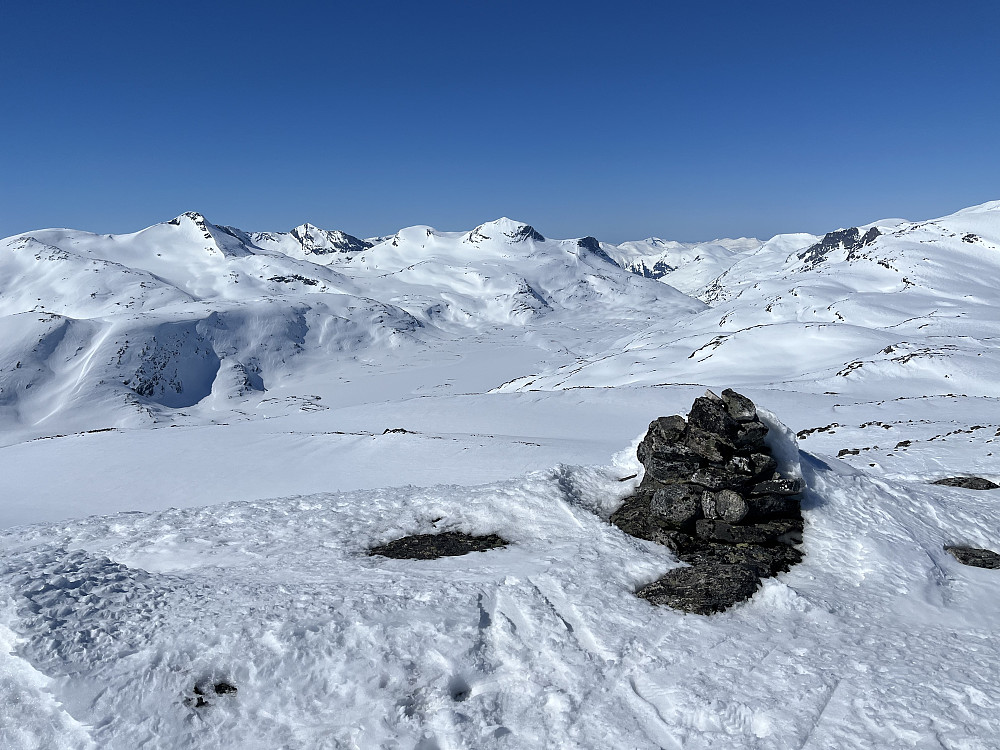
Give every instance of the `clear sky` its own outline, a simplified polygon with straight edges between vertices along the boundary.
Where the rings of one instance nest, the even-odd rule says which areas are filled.
[[[99,0],[0,1],[0,237],[41,227],[64,226],[100,232],[127,232],[197,209],[214,223],[282,231],[305,221],[363,236],[386,234],[415,223],[456,231],[504,215],[528,221],[549,237],[595,236],[613,243],[652,235],[681,240],[800,231],[817,233],[887,217],[928,218],[1000,197],[1000,2],[815,2],[521,1],[187,2]]]

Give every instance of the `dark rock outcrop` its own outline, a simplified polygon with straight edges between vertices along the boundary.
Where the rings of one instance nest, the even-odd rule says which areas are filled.
[[[611,517],[610,521],[628,534],[669,546],[687,567],[677,568],[636,593],[644,599],[702,615],[718,612],[753,595],[762,579],[784,571],[802,558],[795,546],[803,541],[800,495],[804,488],[802,480],[779,475],[778,465],[765,441],[768,431],[751,400],[727,388],[720,397],[710,392],[695,400],[687,419],[679,415],[654,419],[636,454],[646,470],[638,489]]]
[[[814,268],[822,264],[832,252],[842,249],[848,250],[848,260],[859,250],[872,244],[881,234],[877,227],[871,227],[862,235],[857,227],[845,229],[827,233],[819,242],[807,248],[798,254],[798,258],[804,262],[804,269]]]
[[[1000,489],[1000,485],[983,478],[971,476],[950,477],[936,480],[931,484],[977,490],[989,490]]]
[[[613,259],[602,249],[598,240],[592,236],[588,236],[577,241],[579,247],[586,250],[605,261],[613,265],[617,265]]]
[[[423,534],[404,537],[370,549],[368,554],[398,559],[410,559],[427,560],[445,556],[458,556],[507,546],[508,542],[496,534],[478,536],[457,532],[442,532],[435,534]]]
[[[950,553],[961,563],[970,566],[992,569],[996,569],[1000,568],[1000,554],[986,549],[963,546],[946,546],[944,549]]]

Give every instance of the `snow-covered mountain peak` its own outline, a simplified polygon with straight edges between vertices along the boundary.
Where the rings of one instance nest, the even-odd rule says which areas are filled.
[[[202,213],[195,211],[188,211],[181,214],[168,222],[168,224],[180,224],[185,219],[189,220],[199,225],[204,225],[208,223],[205,217]]]
[[[539,242],[544,242],[545,238],[531,226],[525,223],[504,217],[481,224],[466,235],[465,241],[475,244],[491,239],[510,244],[515,244],[528,241]]]
[[[154,225],[131,236],[138,237],[146,237],[169,244],[178,241],[189,243],[196,241],[204,242],[204,249],[211,253],[216,252],[228,257],[240,257],[253,254],[257,249],[249,235],[235,228],[219,226],[209,222],[201,212],[188,211],[162,224]]]
[[[960,216],[972,214],[995,212],[1000,212],[1000,200],[992,200],[973,206],[962,209],[951,215],[953,216]]]
[[[612,259],[602,246],[599,240],[591,236],[588,236],[577,240],[578,247],[594,255],[607,262],[617,266],[619,265],[616,261]]]

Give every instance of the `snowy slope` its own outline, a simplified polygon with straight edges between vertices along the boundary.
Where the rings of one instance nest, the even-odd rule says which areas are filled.
[[[830,748],[994,748],[1000,729],[998,572],[962,566],[942,549],[948,543],[997,548],[996,494],[929,485],[934,478],[970,473],[1000,481],[996,289],[1000,280],[1000,201],[927,222],[888,221],[829,233],[685,245],[651,240],[614,247],[591,238],[552,240],[523,223],[503,218],[460,233],[419,226],[368,241],[305,224],[289,232],[243,232],[190,213],[127,236],[44,229],[0,241],[0,667],[0,747],[21,748]],[[605,520],[639,480],[634,447],[653,417],[685,411],[705,387],[740,389],[796,431],[806,483],[804,561],[728,613],[706,618],[650,606],[632,592],[678,564],[668,549],[626,536]],[[367,556],[369,545],[434,529],[503,534],[509,548],[419,563]],[[659,253],[677,267],[657,280],[645,263]],[[221,680],[238,692],[214,695]],[[196,685],[212,705],[197,707]]]
[[[331,376],[331,364],[353,370],[385,360],[402,347],[401,361],[412,362],[446,342],[488,334],[497,339],[521,338],[537,319],[546,319],[545,331],[556,327],[555,320],[571,312],[581,331],[556,343],[545,334],[521,349],[539,365],[554,352],[565,360],[578,350],[591,354],[644,326],[648,316],[686,314],[703,306],[670,288],[637,277],[612,264],[595,241],[547,241],[527,226],[504,219],[465,233],[442,234],[425,227],[412,227],[377,245],[305,225],[285,235],[244,232],[214,225],[192,212],[130,235],[106,236],[68,230],[42,230],[0,241],[0,364],[0,424],[44,435],[60,430],[138,425],[177,418],[173,410],[199,405],[227,418],[234,409],[255,408],[254,395],[313,375]],[[581,308],[601,315],[577,315]]]
[[[694,382],[721,383],[735,370],[742,381],[764,385],[784,383],[813,392],[851,392],[878,380],[893,397],[958,391],[1000,395],[988,374],[997,368],[995,293],[1000,277],[1000,204],[993,202],[937,220],[860,231],[840,230],[820,239],[809,235],[779,235],[735,262],[702,295],[713,307],[677,325],[652,326],[627,344],[621,352],[599,362],[567,367],[544,378],[530,377],[531,388],[622,383]],[[623,374],[609,378],[610,370]]]
[[[760,248],[763,243],[755,238],[718,239],[708,243],[683,243],[663,240],[659,238],[647,238],[646,240],[629,242],[605,248],[608,253],[620,266],[645,277],[658,279],[686,293],[697,296],[702,289],[739,260],[740,255],[750,253]]]
[[[613,470],[562,467],[511,481],[471,488],[393,489],[120,516],[18,530],[4,537],[3,591],[9,602],[6,628],[18,638],[1,674],[21,699],[8,706],[0,737],[15,747],[295,747],[672,747],[877,748],[919,746],[944,735],[954,747],[988,748],[997,729],[998,602],[994,572],[961,567],[941,549],[952,541],[989,544],[1000,532],[992,501],[959,491],[879,481],[849,469],[809,458],[806,559],[791,572],[768,584],[751,602],[724,615],[702,618],[651,606],[630,593],[675,565],[666,549],[627,537],[604,520],[626,488],[617,478],[637,466],[626,461]],[[437,529],[503,534],[514,543],[509,549],[417,564],[366,556],[366,547],[403,534]],[[239,687],[236,695],[212,696],[210,686],[222,680]],[[195,686],[209,691],[209,707],[193,708]]]

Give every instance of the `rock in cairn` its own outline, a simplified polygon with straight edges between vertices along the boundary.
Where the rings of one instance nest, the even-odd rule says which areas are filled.
[[[694,613],[711,615],[753,595],[762,579],[786,570],[801,559],[801,554],[793,545],[801,543],[802,521],[800,506],[801,480],[783,477],[777,472],[777,463],[765,441],[768,429],[758,418],[756,408],[751,400],[727,388],[719,397],[710,391],[695,400],[687,419],[679,415],[659,418],[652,423],[636,454],[646,471],[637,491],[611,517],[611,522],[630,535],[668,545],[688,567],[677,568],[636,593],[644,599]]]

